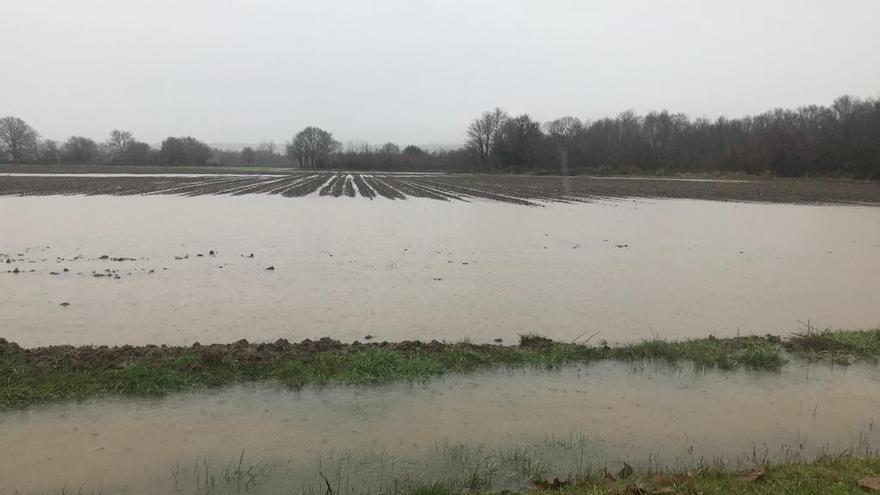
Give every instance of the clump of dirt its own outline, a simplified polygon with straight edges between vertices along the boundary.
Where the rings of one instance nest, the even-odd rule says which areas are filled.
[[[533,334],[525,334],[520,336],[520,347],[545,347],[553,345],[554,342],[552,340],[545,337]]]

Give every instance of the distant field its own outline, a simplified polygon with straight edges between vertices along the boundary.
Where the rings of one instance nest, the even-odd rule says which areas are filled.
[[[37,195],[180,195],[185,196],[266,194],[286,197],[319,196],[401,200],[412,197],[449,201],[468,201],[479,199],[534,206],[543,202],[585,202],[608,198],[667,198],[786,203],[880,204],[880,183],[843,180],[743,180],[562,176],[416,173],[380,173],[305,171],[290,169],[260,168],[72,167],[0,166],[0,185],[0,195],[32,196]]]

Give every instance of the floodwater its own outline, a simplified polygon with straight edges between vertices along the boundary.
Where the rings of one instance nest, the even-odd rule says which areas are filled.
[[[104,493],[196,493],[206,474],[217,479],[217,494],[235,487],[227,472],[241,464],[259,475],[254,493],[289,493],[290,489],[325,493],[318,471],[331,478],[337,493],[377,490],[403,480],[431,481],[464,478],[482,469],[496,488],[521,486],[538,466],[549,465],[545,477],[576,475],[606,466],[615,470],[625,461],[640,469],[722,464],[731,469],[757,462],[812,459],[818,454],[851,451],[864,454],[876,450],[880,415],[880,368],[869,366],[834,368],[793,363],[779,373],[696,371],[650,363],[633,366],[612,361],[552,371],[523,370],[450,377],[425,383],[292,391],[266,386],[239,386],[207,393],[182,394],[155,400],[101,400],[0,414],[0,479],[7,491],[100,490]]]
[[[594,341],[625,342],[654,337],[678,338],[772,333],[787,334],[809,319],[815,327],[866,328],[880,326],[880,208],[867,206],[824,206],[732,203],[686,200],[627,200],[572,204],[549,203],[538,209],[491,201],[446,202],[415,198],[395,202],[309,196],[293,201],[279,197],[257,196],[98,196],[0,197],[0,336],[25,346],[57,344],[180,344],[330,337],[350,342],[371,334],[380,340],[515,341],[519,333],[534,332],[565,341],[599,332]]]

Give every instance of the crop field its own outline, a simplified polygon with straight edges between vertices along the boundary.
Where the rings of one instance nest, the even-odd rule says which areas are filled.
[[[519,175],[380,173],[297,171],[283,174],[208,174],[204,173],[176,174],[88,174],[68,173],[46,174],[0,174],[0,195],[32,196],[39,195],[176,195],[182,196],[263,194],[292,198],[308,196],[399,200],[422,198],[444,201],[475,201],[484,200],[534,206],[549,202],[586,202],[611,198],[668,198],[790,203],[838,203],[843,204],[880,203],[880,184],[867,182],[820,180],[742,180],[574,177]]]

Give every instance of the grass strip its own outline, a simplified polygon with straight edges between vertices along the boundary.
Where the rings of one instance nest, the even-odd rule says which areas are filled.
[[[0,410],[54,402],[73,401],[108,395],[123,396],[153,396],[179,391],[253,381],[273,381],[295,388],[307,385],[370,384],[403,380],[421,380],[449,373],[466,373],[495,368],[533,367],[550,369],[569,364],[608,360],[632,361],[657,360],[672,363],[691,363],[698,368],[778,370],[786,363],[785,353],[812,359],[830,359],[837,364],[858,359],[876,359],[880,354],[880,330],[862,331],[811,332],[786,340],[773,336],[698,339],[682,341],[653,340],[619,346],[591,345],[555,342],[539,336],[525,335],[517,346],[462,343],[417,342],[344,344],[328,338],[292,343],[282,339],[274,343],[253,344],[243,340],[232,344],[195,345],[187,347],[163,346],[80,347],[62,346],[23,348],[0,338]]]

